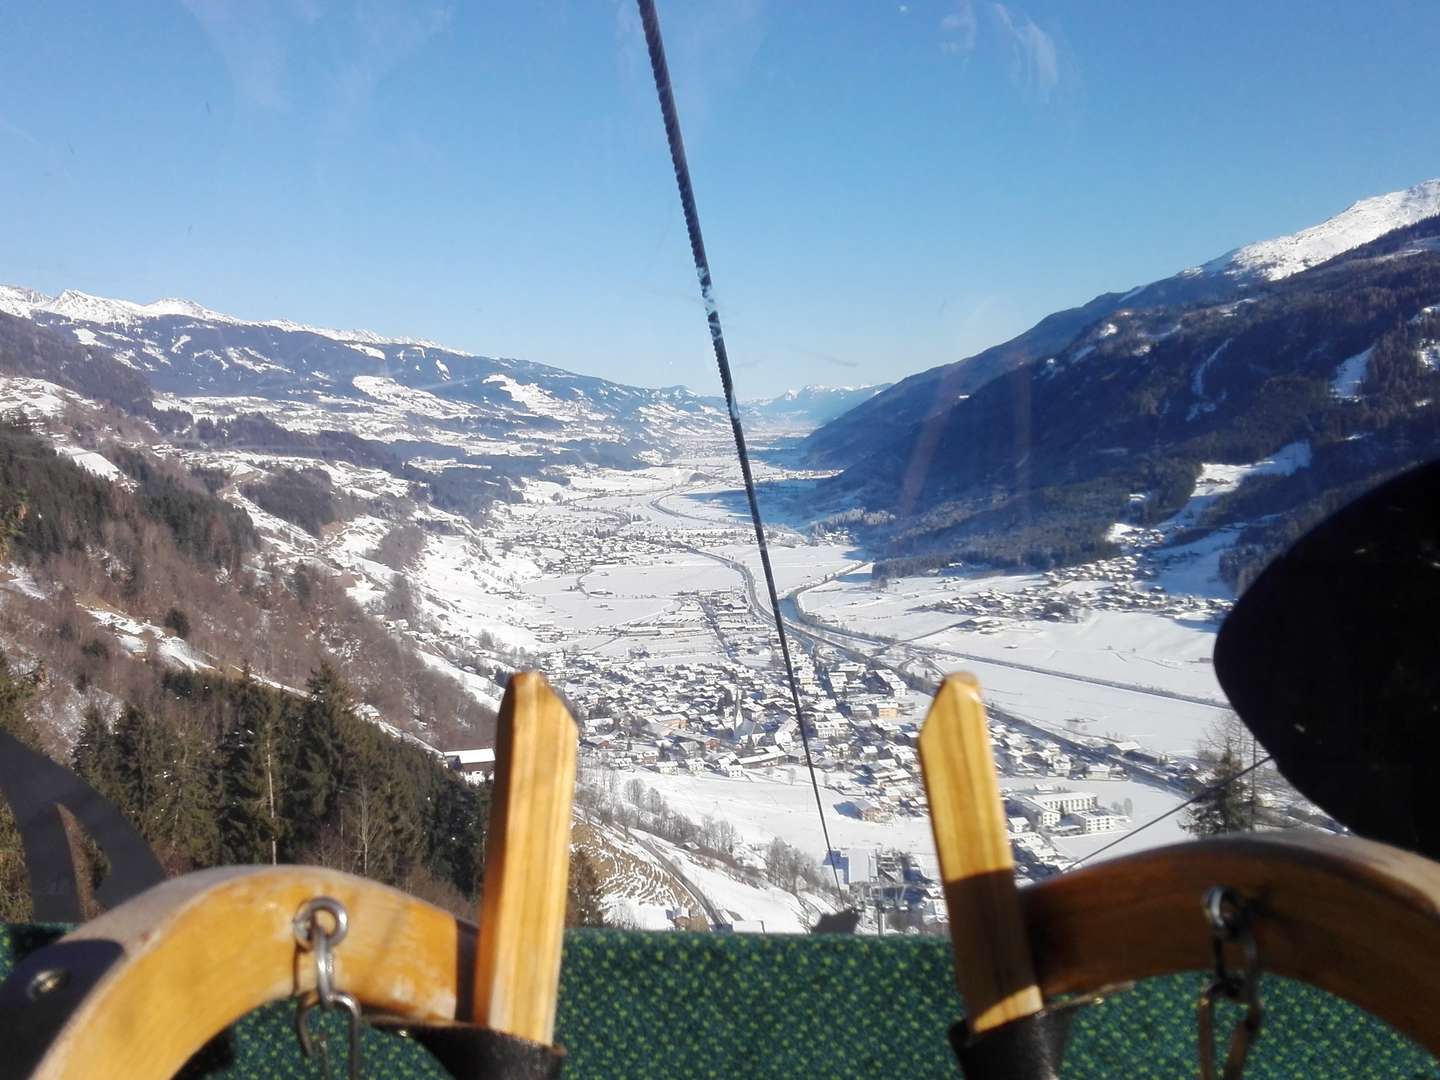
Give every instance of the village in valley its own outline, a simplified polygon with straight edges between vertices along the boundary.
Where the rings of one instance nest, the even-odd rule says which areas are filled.
[[[820,868],[829,907],[855,906],[869,928],[939,926],[945,916],[916,746],[935,679],[946,670],[977,669],[997,693],[986,696],[1018,878],[1033,881],[1064,871],[1152,815],[1176,806],[1203,781],[1194,716],[1216,714],[1221,704],[1153,698],[1149,713],[1180,709],[1185,733],[1162,744],[1193,751],[1174,754],[1125,729],[1102,730],[1092,718],[1113,696],[1163,693],[1097,676],[1088,689],[1110,696],[1096,703],[1070,693],[1072,716],[1043,687],[1075,676],[960,663],[946,656],[944,643],[1074,629],[1097,613],[1159,625],[1181,620],[1212,625],[1228,604],[1222,598],[1169,594],[1142,550],[1086,567],[1030,575],[937,577],[875,583],[845,536],[775,527],[771,548],[788,625],[800,723],[769,605],[757,592],[753,532],[719,495],[713,475],[686,467],[628,477],[631,492],[604,491],[598,475],[535,491],[530,502],[497,510],[485,541],[527,572],[518,576],[506,618],[525,629],[536,663],[565,699],[580,726],[582,769],[613,790],[636,781],[665,801],[666,814],[732,822],[736,841],[722,854],[690,839],[660,849],[643,814],[608,842],[614,847],[642,837],[648,853],[670,865],[691,895],[652,905],[639,924],[756,928],[741,904],[700,903],[701,873],[757,874],[766,844],[782,839]],[[886,603],[897,619],[924,632],[937,625],[934,651],[920,641],[902,643],[885,631]],[[820,839],[810,764],[831,835],[828,849]],[[479,776],[491,767],[481,751],[455,761]],[[879,613],[870,624],[852,618],[836,597]],[[1020,674],[1027,692],[1018,710],[1003,675]],[[432,621],[432,645],[445,653],[444,618]],[[1151,841],[1178,837],[1174,822]]]

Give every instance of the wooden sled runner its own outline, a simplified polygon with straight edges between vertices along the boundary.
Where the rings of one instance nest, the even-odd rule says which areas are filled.
[[[539,675],[515,678],[502,710],[484,900],[477,928],[395,890],[350,875],[308,867],[225,868],[169,880],[74,931],[17,968],[0,993],[0,1075],[169,1077],[220,1031],[263,1003],[296,997],[300,1008],[349,1008],[338,997],[424,1036],[456,1075],[553,1075],[562,1067],[553,1040],[576,740],[573,722]],[[1218,940],[1203,907],[1207,893],[1220,887],[1243,914],[1246,939],[1261,971],[1304,980],[1369,1010],[1433,1052],[1440,1052],[1440,973],[1429,960],[1440,953],[1440,865],[1391,847],[1350,838],[1279,836],[1193,842],[1133,855],[1017,890],[978,686],[958,675],[942,685],[921,736],[921,752],[950,915],[957,976],[968,1019],[956,1041],[966,1075],[1055,1075],[1055,1059],[1034,1056],[1035,1030],[1068,1011],[1055,1006],[1147,976],[1213,968]],[[344,934],[325,911],[297,936],[297,916],[318,898],[329,898],[346,914]],[[1247,958],[1238,938],[1219,942],[1221,961],[1240,971]],[[316,932],[331,941],[329,971],[316,959]],[[502,1041],[476,1048],[476,1033],[498,1033]],[[347,1052],[337,1045],[328,1051],[340,1072]]]

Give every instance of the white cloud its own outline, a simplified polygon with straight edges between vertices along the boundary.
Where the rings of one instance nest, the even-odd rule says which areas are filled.
[[[449,7],[437,4],[423,5],[394,0],[362,0],[354,6],[354,19],[362,45],[336,74],[335,86],[342,111],[353,111],[363,106],[381,78],[404,61],[450,24],[452,12]]]
[[[939,46],[944,53],[968,57],[982,44],[982,36],[988,41],[998,40],[1011,54],[1011,78],[1014,83],[1041,103],[1048,103],[1061,81],[1061,54],[1055,38],[1040,27],[1024,12],[1000,2],[991,2],[988,6],[988,17],[983,27],[974,0],[957,0],[952,9],[941,18]]]
[[[1035,24],[1029,16],[1017,10],[1013,12],[1002,3],[996,2],[990,6],[996,22],[1008,37],[1014,56],[1013,76],[1018,84],[1035,93],[1040,102],[1048,102],[1060,79],[1058,52],[1054,38]]]
[[[702,138],[713,103],[723,100],[736,87],[753,76],[755,60],[768,31],[768,0],[727,0],[721,3],[667,5],[661,13],[661,25],[668,65],[687,139]],[[642,86],[650,82],[650,66],[642,27],[633,0],[615,0],[616,30],[622,72]]]
[[[407,3],[403,0],[358,0],[339,4],[325,0],[183,0],[186,9],[196,18],[224,62],[240,100],[263,109],[286,111],[291,105],[292,52],[321,43],[333,46],[320,54],[344,58],[321,68],[326,74],[322,104],[332,106],[341,117],[365,103],[376,83],[450,23],[451,10],[442,4]]]
[[[267,2],[240,0],[184,0],[185,7],[199,22],[226,65],[239,96],[253,104],[270,109],[285,109],[288,103],[283,87],[286,45],[281,24],[289,12],[281,5]]]
[[[941,47],[942,51],[953,53],[969,53],[975,48],[978,29],[978,22],[972,0],[960,0],[955,10],[945,15],[941,20],[940,26],[942,33]]]

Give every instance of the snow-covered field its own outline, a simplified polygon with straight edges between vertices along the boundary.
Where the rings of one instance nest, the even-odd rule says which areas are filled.
[[[905,642],[909,648],[886,653],[897,658],[921,654],[944,671],[970,671],[978,676],[988,699],[1009,713],[1037,725],[1068,735],[1115,736],[1181,757],[1193,756],[1195,744],[1219,715],[1225,701],[1211,664],[1216,624],[1144,612],[1091,610],[1075,623],[1020,617],[998,618],[981,629],[960,626],[970,618],[951,611],[925,610],[938,603],[983,592],[1016,594],[1044,583],[1035,575],[967,577],[932,576],[900,579],[883,591],[874,589],[863,570],[803,592],[803,610],[824,623]],[[1051,594],[1081,598],[1091,583],[1075,582],[1050,590]],[[1173,698],[1168,694],[1210,700],[1213,706]]]
[[[1213,672],[1214,629],[1209,627],[1191,625],[1163,616],[1144,613],[1093,611],[1076,623],[1025,621],[995,633],[969,633],[953,629],[916,639],[915,643],[1090,677],[1143,686],[1154,686],[1195,696],[1223,698]]]
[[[782,595],[800,587],[815,584],[827,578],[849,571],[863,563],[850,545],[836,544],[779,544],[771,543],[769,550],[778,592]],[[714,549],[716,553],[747,566],[755,576],[758,583],[763,582],[761,561],[757,547],[752,538],[748,543],[722,546]]]
[[[1226,710],[1220,706],[1213,707],[1064,678],[1056,678],[975,661],[947,660],[941,666],[947,671],[967,671],[977,675],[987,700],[1014,716],[1066,736],[1088,735],[1136,741],[1148,749],[1161,751],[1180,758],[1192,758],[1201,739]]]
[[[785,780],[757,775],[738,780],[709,775],[662,775],[643,770],[620,773],[621,784],[634,777],[663,796],[672,809],[700,823],[708,816],[732,822],[746,843],[762,848],[775,836],[820,860],[825,853],[812,789],[803,769],[793,769]],[[898,817],[886,823],[863,822],[839,809],[853,798],[821,783],[821,796],[832,844],[839,849],[899,848],[914,853],[920,865],[935,869],[933,837],[927,817]],[[1188,838],[1182,827],[1183,814],[1175,814],[1131,839],[1121,831],[1056,839],[1056,848],[1072,858],[1081,858],[1108,844],[1116,844],[1100,858],[1108,858]],[[1133,824],[1140,825],[1176,807],[1182,801],[1175,793],[1141,781],[1086,781],[1066,785],[1096,793],[1102,806],[1131,802]],[[1036,778],[1003,778],[1002,789],[1019,791],[1036,786]]]
[[[621,785],[634,776],[661,794],[674,810],[700,823],[708,816],[732,822],[745,842],[762,845],[777,837],[820,860],[826,851],[819,827],[813,790],[804,769],[789,768],[778,771],[782,779],[756,773],[737,780],[714,775],[662,775],[643,770],[620,773]],[[839,807],[855,797],[822,785],[821,794],[832,842],[838,847],[902,847],[925,853],[933,851],[933,840],[928,819],[901,817],[887,823],[864,822],[840,812]]]

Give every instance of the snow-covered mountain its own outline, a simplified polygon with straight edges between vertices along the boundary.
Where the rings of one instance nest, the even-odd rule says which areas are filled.
[[[1269,272],[1221,300],[1120,305],[1071,333],[1069,340],[985,383],[968,395],[911,423],[858,422],[858,415],[884,405],[884,393],[835,423],[856,433],[843,450],[858,457],[824,486],[824,510],[886,512],[890,550],[905,573],[954,560],[1041,568],[1099,558],[1139,535],[1207,544],[1218,561],[1210,577],[1241,588],[1267,559],[1335,507],[1397,471],[1433,457],[1440,439],[1440,215],[1429,215],[1300,272],[1286,273],[1281,262],[1264,263]],[[1342,242],[1331,237],[1295,257],[1312,258]],[[1251,479],[1229,491],[1219,484],[1236,468]],[[1179,514],[1198,495],[1204,512]]]
[[[743,403],[742,414],[760,429],[770,431],[800,433],[811,431],[888,388],[888,382],[859,387],[811,385],[787,390],[776,397]]]
[[[293,431],[344,430],[362,438],[395,444],[424,445],[433,456],[493,455],[552,458],[560,452],[615,464],[687,441],[725,435],[724,414],[715,402],[679,388],[650,389],[624,385],[520,360],[479,356],[420,339],[385,337],[365,330],[334,330],[278,320],[248,322],[184,299],[164,299],[145,304],[68,291],[52,297],[24,287],[0,286],[0,310],[67,336],[86,348],[103,348],[118,361],[144,376],[159,395],[158,403],[216,421],[256,412]]]
[[[1440,213],[1440,181],[1439,177],[1396,192],[1364,199],[1321,223],[1295,233],[1244,246],[1201,265],[1129,290],[1103,293],[1084,304],[1050,314],[1022,334],[969,357],[911,375],[813,431],[805,440],[804,450],[811,463],[829,467],[850,465],[873,451],[877,442],[911,425],[939,417],[998,376],[1035,361],[1057,356],[1082,331],[1119,312],[1231,302],[1242,299],[1269,285],[1361,247],[1384,235]]]
[[[1240,247],[1190,273],[1203,272],[1237,278],[1256,278],[1268,281],[1276,281],[1310,268],[1371,241],[1387,233],[1440,213],[1440,178],[1424,181],[1407,189],[1360,200],[1343,211],[1319,224],[1291,234]]]
[[[210,309],[194,301],[183,298],[164,298],[147,304],[121,299],[99,297],[76,290],[68,289],[53,297],[25,287],[0,285],[0,311],[26,318],[49,314],[75,321],[94,322],[116,327],[136,325],[147,319],[169,316],[180,316],[233,326],[262,326],[291,331],[306,332],[342,341],[376,344],[384,343],[422,345],[441,348],[437,343],[413,338],[387,338],[368,330],[340,330],[311,326],[287,320],[245,320]]]

